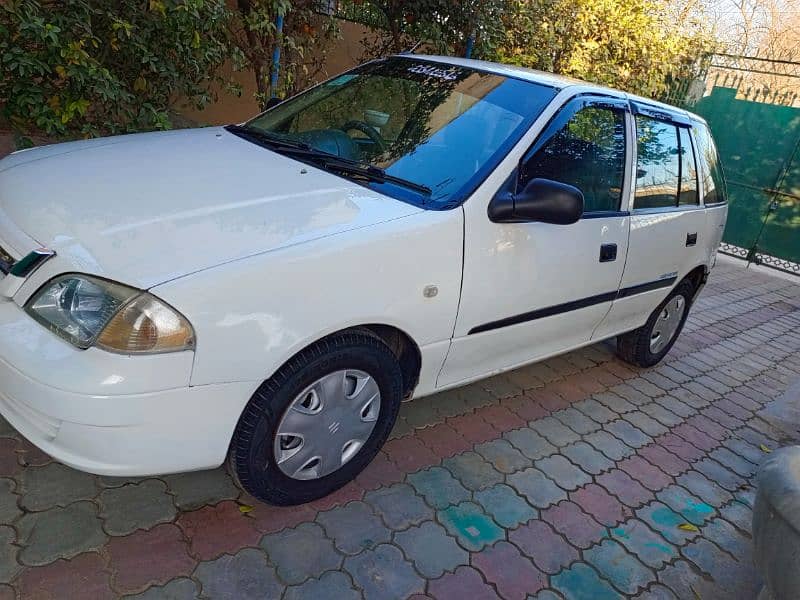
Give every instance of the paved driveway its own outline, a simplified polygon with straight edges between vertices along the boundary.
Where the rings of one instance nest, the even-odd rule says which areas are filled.
[[[29,445],[4,423],[0,432],[0,577],[0,598],[100,598],[140,594],[140,598],[350,598],[387,599],[421,595],[442,599],[519,598],[754,598],[759,583],[751,565],[750,526],[754,471],[766,452],[789,440],[758,414],[800,378],[800,285],[724,263],[715,270],[679,341],[662,367],[635,371],[614,358],[610,344],[600,344],[464,388],[406,404],[392,440],[359,480],[332,496],[307,506],[279,509],[260,505],[239,493],[223,470],[139,480],[121,480],[79,473],[54,462]]]

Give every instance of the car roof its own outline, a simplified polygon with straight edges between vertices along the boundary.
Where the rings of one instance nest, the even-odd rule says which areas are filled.
[[[414,54],[396,54],[399,57],[459,66],[524,80],[550,86],[560,90],[565,88],[579,86],[595,90],[600,93],[635,101],[689,118],[700,123],[705,123],[704,119],[698,115],[677,107],[652,99],[632,94],[616,89],[592,83],[569,77],[520,66],[492,62],[480,60],[445,56]]]

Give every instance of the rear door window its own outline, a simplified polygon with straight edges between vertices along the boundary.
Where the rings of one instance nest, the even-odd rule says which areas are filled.
[[[680,157],[678,128],[672,124],[638,114],[636,118],[637,132],[637,164],[634,208],[657,208],[677,206],[680,169]]]

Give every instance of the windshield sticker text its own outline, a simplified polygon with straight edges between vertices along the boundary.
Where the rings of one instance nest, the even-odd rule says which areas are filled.
[[[452,81],[457,79],[457,74],[450,70],[439,68],[433,66],[418,65],[408,68],[408,72],[434,77],[445,80]]]

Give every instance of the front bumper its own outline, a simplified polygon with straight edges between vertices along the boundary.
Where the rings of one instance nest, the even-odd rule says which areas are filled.
[[[0,413],[26,438],[59,461],[81,470],[104,475],[141,476],[217,467],[224,461],[233,430],[244,406],[257,386],[255,382],[229,383],[189,387],[193,353],[142,357],[119,356],[96,350],[78,351],[48,332],[12,302],[0,300]]]

